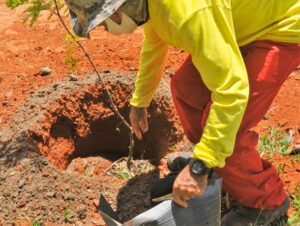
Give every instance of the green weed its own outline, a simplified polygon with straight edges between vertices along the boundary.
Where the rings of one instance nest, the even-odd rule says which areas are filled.
[[[291,158],[292,161],[295,162],[299,162],[300,160],[300,154],[295,154],[297,155],[292,155]]]
[[[69,214],[68,211],[69,205],[66,205],[64,213],[64,222],[69,223],[67,222],[71,222],[69,221],[74,217],[74,213]]]
[[[289,167],[290,167],[290,164],[286,163],[285,162],[282,166],[280,163],[278,163],[276,169],[277,167],[278,176],[282,173],[284,172],[286,166]]]
[[[133,178],[135,176],[140,174],[147,173],[155,169],[155,167],[147,161],[145,160],[139,160],[133,161],[133,165],[131,169],[129,170],[126,166],[127,162],[127,158],[125,158],[123,157],[112,164],[112,166],[105,171],[111,175],[117,176],[114,178],[116,179],[120,179],[125,180]]]
[[[269,126],[268,131],[268,133],[262,136],[259,140],[259,145],[258,150],[262,156],[266,154],[268,154],[279,153],[283,155],[287,155],[286,151],[288,148],[292,140],[292,136],[291,138],[287,133],[283,132],[281,132],[278,127],[276,129],[271,126]]]
[[[30,225],[31,226],[40,226],[41,225],[35,218],[32,222],[31,219],[24,213],[23,215],[27,220]]]
[[[145,165],[142,165],[141,167],[141,171],[144,173],[146,173],[152,170],[154,170],[154,166],[149,164]]]
[[[32,226],[40,226],[41,225],[38,221],[34,220],[29,224]]]
[[[172,146],[168,148],[170,150],[168,151],[174,152],[176,150],[174,146]]]
[[[111,171],[114,173],[120,176],[122,180],[128,179],[132,177],[132,173],[126,170],[124,172],[120,171]]]
[[[94,166],[90,168],[86,171],[86,174],[89,178],[91,176],[96,166]]]
[[[288,219],[288,225],[292,226],[300,224],[300,186],[298,183],[296,187],[294,193],[292,193],[289,191],[288,190],[289,195],[293,202],[293,206],[295,209],[293,213],[292,214],[291,218]]]

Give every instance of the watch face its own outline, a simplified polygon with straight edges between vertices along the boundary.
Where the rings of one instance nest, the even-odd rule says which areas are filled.
[[[191,171],[195,174],[200,174],[203,168],[201,161],[200,161],[196,159],[195,159],[192,164],[191,167]]]

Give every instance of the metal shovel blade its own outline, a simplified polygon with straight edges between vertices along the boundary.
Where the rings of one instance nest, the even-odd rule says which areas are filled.
[[[123,224],[121,224],[119,219],[109,204],[106,200],[103,195],[101,195],[99,201],[99,207],[97,208],[106,224],[109,226],[120,226]]]

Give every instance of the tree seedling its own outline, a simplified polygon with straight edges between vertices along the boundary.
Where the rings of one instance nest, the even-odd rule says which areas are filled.
[[[45,10],[50,12],[49,17],[47,18],[51,18],[53,14],[57,15],[66,31],[69,36],[68,38],[73,39],[72,43],[76,43],[80,48],[88,59],[98,77],[98,81],[104,88],[106,94],[108,98],[108,102],[119,120],[128,128],[129,134],[130,145],[128,159],[127,164],[127,168],[130,169],[131,165],[131,160],[133,156],[133,150],[134,144],[133,131],[130,125],[123,116],[122,116],[114,102],[110,92],[103,81],[99,72],[90,56],[87,52],[82,44],[78,41],[78,37],[71,32],[66,25],[63,20],[61,16],[60,11],[65,5],[58,0],[6,0],[6,4],[9,8],[13,9],[21,5],[28,4],[28,6],[23,12],[25,16],[24,18],[24,22],[31,18],[30,27],[35,23],[39,16],[41,11]],[[74,58],[70,57],[71,55],[71,50],[67,51],[67,56],[66,63],[71,64],[71,68],[76,66],[77,62]],[[67,6],[64,13],[68,12]]]

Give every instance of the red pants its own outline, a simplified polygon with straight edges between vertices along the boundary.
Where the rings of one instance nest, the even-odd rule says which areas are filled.
[[[225,190],[241,204],[248,207],[268,209],[273,209],[281,205],[286,198],[286,194],[284,190],[283,183],[279,177],[276,170],[269,161],[262,159],[256,149],[258,141],[258,134],[250,129],[256,125],[263,117],[266,113],[281,86],[290,73],[294,71],[300,63],[300,44],[295,44],[281,43],[270,41],[257,41],[240,48],[248,73],[250,89],[249,101],[241,124],[236,139],[234,151],[232,155],[226,159],[226,164],[224,168],[214,168],[214,170],[219,176],[223,178],[223,186]],[[179,115],[186,136],[191,142],[196,143],[200,140],[210,108],[211,102],[211,93],[204,84],[199,73],[191,61],[191,56],[188,56],[171,80],[171,88],[175,106]]]

